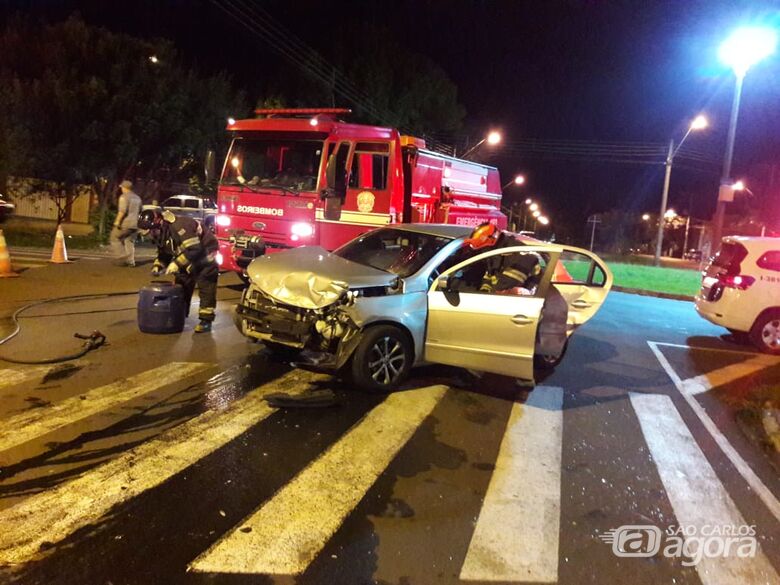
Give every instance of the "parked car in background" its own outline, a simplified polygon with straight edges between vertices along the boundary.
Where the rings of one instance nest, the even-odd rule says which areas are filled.
[[[347,374],[357,386],[368,390],[389,391],[402,383],[413,366],[425,362],[458,366],[505,375],[533,383],[535,368],[552,368],[563,357],[570,334],[598,311],[612,286],[612,276],[606,265],[589,251],[528,240],[525,245],[476,251],[463,244],[472,227],[438,224],[403,224],[379,228],[360,236],[331,253],[318,246],[296,248],[260,257],[248,265],[249,284],[236,308],[235,323],[243,335],[263,342],[272,351],[288,355],[302,352],[297,364],[307,368]],[[521,286],[485,288],[486,278],[529,263],[540,266]]]
[[[14,204],[9,202],[0,195],[0,222],[2,222],[10,215],[14,212],[15,208]]]
[[[708,321],[726,328],[734,334],[745,336],[761,351],[780,356],[780,238],[760,237],[724,237],[719,251],[708,264],[703,273],[702,287],[695,303],[697,312]]]
[[[181,194],[168,197],[159,206],[151,205],[144,205],[142,209],[152,209],[169,210],[178,216],[186,216],[198,220],[204,227],[214,231],[217,211],[217,207],[212,199],[192,195]]]
[[[683,259],[686,260],[700,262],[703,256],[701,250],[693,249],[693,248],[686,251],[683,255]]]

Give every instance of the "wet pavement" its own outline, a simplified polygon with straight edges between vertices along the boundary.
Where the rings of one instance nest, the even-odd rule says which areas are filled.
[[[136,332],[133,296],[42,306],[24,318],[22,335],[0,351],[26,357],[67,348],[73,330],[101,329],[111,344],[65,366],[0,366],[0,581],[12,583],[297,583],[384,584],[561,582],[704,583],[777,583],[780,570],[780,484],[774,454],[747,437],[722,393],[776,380],[779,363],[720,337],[725,332],[699,319],[690,303],[613,293],[600,313],[573,337],[566,359],[532,391],[493,375],[476,378],[457,368],[429,367],[417,370],[403,391],[385,397],[357,392],[336,378],[297,371],[237,334],[226,313],[238,292],[222,287],[218,321],[210,337],[192,334],[192,319],[182,335],[154,336]],[[752,553],[745,539],[744,557],[716,554],[722,542],[709,538],[709,552],[698,559],[692,538],[684,556],[666,548],[675,529],[707,531],[707,525],[752,529],[757,543]],[[340,404],[320,409],[275,409],[263,402],[263,395],[281,390],[297,393],[320,388],[332,388]],[[114,288],[139,287],[148,277],[141,268],[116,273]],[[0,309],[7,312],[33,294],[15,294]],[[642,542],[632,547],[622,526],[635,526]],[[634,556],[616,554],[609,537],[620,540]],[[655,526],[664,545],[652,552]]]

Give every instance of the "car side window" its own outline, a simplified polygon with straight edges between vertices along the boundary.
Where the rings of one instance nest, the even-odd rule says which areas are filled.
[[[181,199],[177,197],[173,197],[166,199],[162,204],[163,207],[181,207]]]
[[[190,209],[199,209],[199,201],[196,199],[185,199],[184,202],[184,207]]]
[[[604,286],[606,279],[606,275],[603,269],[591,258],[584,254],[570,250],[566,250],[562,252],[553,274],[552,281],[553,284],[564,285],[568,284],[596,286]]]
[[[757,262],[757,266],[764,269],[774,271],[780,272],[780,250],[776,250],[767,252],[760,257]]]
[[[472,263],[465,266],[450,275],[448,290],[464,293],[514,295],[531,296],[536,295],[543,274],[546,267],[546,260],[540,254],[533,252],[510,252],[491,256]]]

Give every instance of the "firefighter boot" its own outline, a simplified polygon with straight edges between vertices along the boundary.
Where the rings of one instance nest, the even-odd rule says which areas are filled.
[[[194,330],[197,333],[206,333],[211,332],[212,328],[212,322],[205,320],[201,320]]]

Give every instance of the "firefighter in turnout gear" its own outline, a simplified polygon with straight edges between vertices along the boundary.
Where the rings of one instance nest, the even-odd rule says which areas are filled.
[[[537,255],[530,254],[516,254],[509,256],[497,255],[488,259],[487,268],[483,275],[479,290],[488,293],[513,291],[519,288],[529,289],[531,284],[537,281],[542,272]],[[482,251],[486,248],[504,248],[524,245],[524,243],[516,239],[508,233],[499,230],[494,224],[484,223],[476,228],[464,242],[471,250]]]
[[[217,285],[219,271],[216,256],[218,252],[218,241],[212,232],[203,229],[197,221],[188,217],[176,217],[171,211],[144,210],[139,217],[138,225],[140,229],[148,232],[158,249],[158,255],[153,265],[152,274],[158,276],[164,274],[175,274],[175,282],[181,285],[184,291],[186,311],[188,315],[192,296],[196,283],[199,291],[200,304],[198,316],[200,320],[194,331],[199,332],[210,332],[215,316]]]

